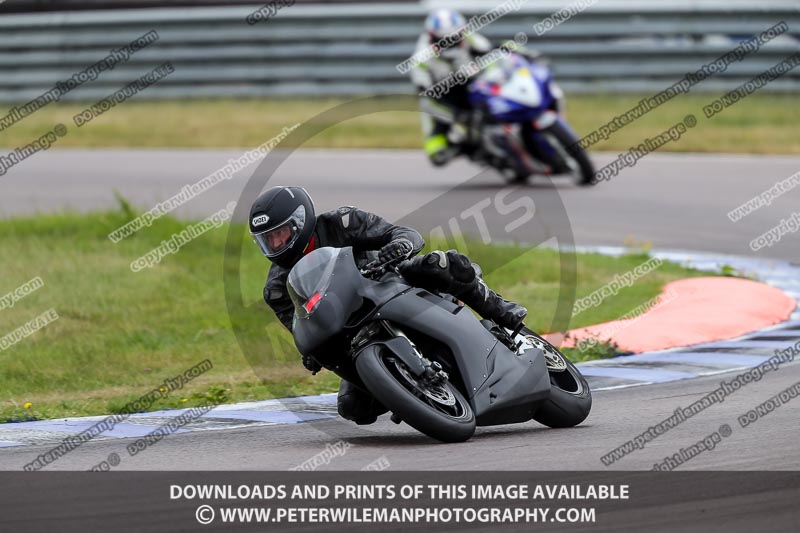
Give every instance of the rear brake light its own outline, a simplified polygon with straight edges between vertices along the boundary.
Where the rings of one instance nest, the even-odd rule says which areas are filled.
[[[310,314],[315,308],[319,302],[322,298],[321,293],[317,292],[310,297],[304,305],[306,312]]]

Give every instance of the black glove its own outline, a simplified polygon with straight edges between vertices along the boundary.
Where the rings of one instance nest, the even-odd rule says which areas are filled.
[[[320,371],[323,367],[313,357],[308,355],[302,354],[302,361],[305,368],[314,374]]]
[[[401,238],[393,241],[383,246],[379,252],[378,259],[380,263],[385,263],[391,260],[406,257],[413,251],[413,244],[407,239]]]

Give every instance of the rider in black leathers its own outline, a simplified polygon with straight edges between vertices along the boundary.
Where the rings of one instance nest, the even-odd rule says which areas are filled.
[[[415,256],[424,247],[424,240],[417,231],[390,223],[377,215],[352,207],[343,207],[316,216],[313,203],[305,190],[300,187],[278,187],[270,188],[254,202],[250,212],[250,233],[265,255],[272,263],[264,290],[264,299],[283,324],[292,331],[294,309],[286,287],[289,272],[302,256],[319,247],[341,247],[352,246],[357,264],[362,267],[377,258],[382,262],[394,258]],[[465,256],[452,249],[448,252],[436,251],[400,263],[400,272],[409,283],[423,288],[452,294],[486,318],[512,330],[524,320],[528,310],[502,298],[486,286],[479,274],[480,270]],[[342,379],[338,397],[338,410],[342,417],[360,424],[372,423],[387,410],[367,392]],[[322,368],[312,357],[303,356],[303,365],[314,373]]]

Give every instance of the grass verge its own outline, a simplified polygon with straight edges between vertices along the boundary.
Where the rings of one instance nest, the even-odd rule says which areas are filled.
[[[223,256],[227,225],[207,232],[151,268],[134,274],[129,264],[185,228],[187,224],[168,217],[114,245],[106,235],[130,219],[131,212],[123,210],[84,215],[69,213],[0,220],[0,249],[5,251],[0,297],[38,275],[45,285],[0,312],[0,337],[53,307],[60,319],[0,352],[0,391],[0,422],[119,412],[124,405],[207,358],[214,368],[149,406],[153,409],[196,406],[216,402],[245,401],[335,391],[339,380],[328,371],[314,377],[304,370],[288,333],[276,321],[260,296],[269,264],[252,244],[244,243],[241,286],[253,310],[245,319],[246,342],[263,348],[264,364],[255,371],[244,357],[232,331],[223,292]],[[468,253],[486,268],[487,282],[506,297],[520,301],[530,309],[529,326],[546,333],[558,299],[560,281],[559,252],[542,249],[527,250],[513,245],[487,246],[467,241]],[[631,286],[577,316],[570,327],[579,327],[617,318],[659,293],[662,284],[699,273],[666,263]],[[585,296],[646,260],[645,254],[614,258],[593,254],[578,255],[578,297]],[[247,239],[245,227],[239,227],[243,239]]]
[[[131,101],[119,106],[80,128],[73,124],[72,117],[87,107],[88,103],[65,103],[51,104],[0,133],[0,147],[15,148],[31,142],[61,122],[69,127],[68,134],[57,141],[57,147],[254,147],[272,138],[284,128],[303,122],[322,112],[346,101],[341,99],[221,99],[217,100]],[[665,130],[690,113],[696,115],[699,124],[678,141],[663,146],[660,151],[777,154],[800,154],[800,137],[796,135],[800,114],[796,94],[753,94],[709,120],[703,116],[702,109],[721,93],[694,93],[679,96],[650,112],[590,149],[595,150],[624,151]],[[360,117],[329,128],[310,140],[307,147],[328,148],[421,148],[420,118],[417,112],[382,112]],[[567,95],[567,118],[579,135],[585,135],[637,104],[645,95]]]

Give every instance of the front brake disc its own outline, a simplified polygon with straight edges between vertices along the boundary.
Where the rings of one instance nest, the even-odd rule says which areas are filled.
[[[399,373],[416,389],[432,400],[442,405],[449,406],[455,405],[456,399],[451,390],[447,387],[446,382],[433,385],[423,385],[413,376],[409,372],[401,361],[394,359],[395,365]]]

